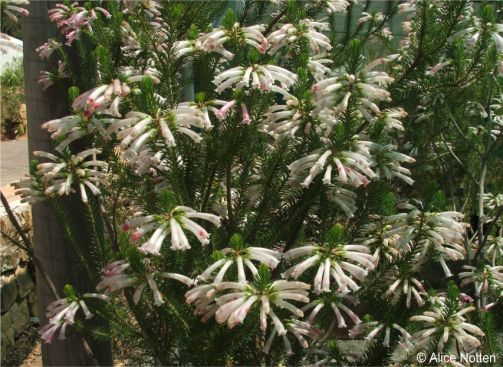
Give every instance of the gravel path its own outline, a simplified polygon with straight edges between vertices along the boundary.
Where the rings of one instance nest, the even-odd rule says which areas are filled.
[[[8,185],[12,182],[17,180],[27,173],[29,168],[28,153],[28,143],[27,139],[18,139],[20,140],[4,141],[0,142],[0,186]]]
[[[0,141],[0,189],[9,200],[15,197],[13,187],[10,187],[10,183],[17,181],[25,175],[29,171],[28,150],[28,143],[27,138],[9,141]]]

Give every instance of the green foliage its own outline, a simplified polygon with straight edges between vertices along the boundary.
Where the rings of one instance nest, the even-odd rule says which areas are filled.
[[[3,139],[13,139],[22,136],[26,133],[26,110],[24,106],[24,79],[23,64],[21,59],[17,59],[4,67],[0,76],[1,99],[0,128],[0,133]]]

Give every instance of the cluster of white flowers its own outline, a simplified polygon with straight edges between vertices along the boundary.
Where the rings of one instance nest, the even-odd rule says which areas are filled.
[[[498,266],[484,265],[483,267],[479,268],[469,265],[465,265],[462,267],[466,270],[458,274],[461,280],[461,286],[469,284],[473,284],[478,307],[485,310],[493,306],[495,304],[487,302],[495,295],[496,299],[501,296],[503,289],[503,266]]]
[[[423,285],[418,279],[413,276],[409,274],[396,272],[394,277],[396,280],[390,285],[388,289],[385,293],[385,296],[393,295],[392,302],[397,303],[400,298],[402,294],[406,297],[406,307],[409,308],[411,307],[411,299],[413,295],[416,302],[419,307],[423,306],[425,302],[421,296],[421,294],[425,295],[425,290]]]
[[[108,166],[106,162],[97,160],[97,155],[102,152],[98,149],[89,149],[74,155],[67,152],[58,156],[50,153],[38,151],[33,152],[35,156],[48,159],[53,162],[38,163],[36,175],[40,178],[40,186],[36,182],[38,181],[23,181],[14,185],[21,189],[23,195],[34,193],[34,200],[38,200],[41,196],[37,189],[43,188],[45,196],[64,196],[79,191],[82,201],[88,203],[88,197],[87,190],[90,190],[93,195],[100,195],[99,185],[108,185],[108,175],[105,171]]]
[[[102,13],[106,18],[110,18],[111,14],[105,9],[99,6],[89,9],[79,6],[79,2],[75,2],[68,5],[68,6],[62,3],[57,3],[54,8],[49,10],[49,19],[57,25],[65,35],[67,39],[66,45],[71,45],[75,39],[79,39],[83,28],[86,29],[91,30],[91,23],[97,18],[96,11]]]
[[[30,14],[29,13],[28,10],[22,7],[23,6],[29,5],[29,0],[5,0],[6,4],[5,8],[3,7],[2,6],[2,11],[14,22],[18,22],[17,16],[18,14],[22,16],[26,16]]]
[[[81,308],[87,320],[93,316],[83,299],[93,298],[108,301],[109,297],[105,295],[93,293],[86,293],[80,298],[75,297],[58,299],[54,301],[47,306],[47,312],[46,317],[50,320],[47,324],[41,328],[39,332],[43,340],[47,343],[51,343],[53,340],[58,330],[59,330],[59,340],[64,340],[66,337],[66,329],[68,325],[73,325],[75,322],[75,316],[79,309]]]
[[[333,113],[336,119],[340,113],[346,112],[351,100],[361,115],[370,122],[374,122],[373,114],[377,114],[381,111],[375,102],[380,101],[390,101],[390,93],[382,88],[395,80],[383,71],[373,71],[374,68],[389,61],[387,58],[380,58],[361,68],[356,74],[349,74],[343,68],[336,71],[336,75],[320,81],[314,84],[312,89],[316,106],[316,111],[320,111],[326,108],[330,109],[334,106]]]
[[[375,260],[367,246],[341,243],[333,247],[329,246],[312,245],[300,247],[287,251],[284,255],[284,259],[294,259],[308,255],[308,258],[286,270],[283,275],[286,277],[292,277],[296,279],[302,275],[306,270],[314,266],[319,266],[313,281],[313,288],[316,294],[323,292],[332,292],[331,287],[331,278],[334,279],[337,285],[337,291],[344,294],[352,291],[356,291],[360,288],[354,280],[363,281],[368,274],[368,271],[374,269],[375,265]]]
[[[165,302],[162,294],[159,289],[155,279],[173,279],[190,286],[194,284],[193,280],[183,275],[172,273],[162,273],[158,271],[151,265],[147,258],[142,261],[145,268],[145,272],[137,276],[125,273],[131,267],[130,263],[124,260],[118,260],[110,263],[105,266],[102,271],[102,278],[96,287],[97,290],[103,292],[107,298],[124,289],[130,287],[134,287],[134,292],[132,298],[134,304],[138,304],[147,286],[152,293],[155,305],[160,306]]]
[[[431,250],[437,253],[433,256],[433,260],[438,261],[444,270],[446,277],[451,277],[452,275],[445,261],[450,260],[454,261],[464,259],[465,254],[464,241],[464,235],[466,230],[467,224],[459,221],[463,218],[463,214],[454,211],[448,212],[423,212],[415,207],[411,204],[407,204],[406,207],[412,210],[407,213],[402,213],[390,216],[386,218],[386,223],[391,225],[384,234],[384,238],[389,238],[398,235],[397,242],[401,248],[406,248],[419,232],[422,234],[419,245],[422,250],[417,254],[416,259],[418,266],[431,257]]]
[[[290,24],[286,24],[282,26],[277,30],[273,32],[268,36],[268,40],[271,45],[271,47],[268,52],[273,54],[282,48],[290,45],[296,42],[300,38],[306,39],[309,43],[309,47],[314,53],[319,54],[323,50],[329,50],[332,48],[329,38],[318,31],[325,31],[329,30],[329,24],[324,22],[318,22],[308,19],[304,19],[299,21],[298,25]]]
[[[204,245],[208,244],[210,236],[209,233],[192,219],[200,219],[209,221],[218,227],[220,226],[220,217],[212,214],[198,212],[186,206],[176,206],[175,208],[163,213],[146,215],[142,212],[137,212],[135,216],[125,222],[122,228],[125,231],[133,230],[130,240],[133,244],[149,233],[153,232],[151,236],[140,246],[140,250],[145,253],[158,255],[162,245],[167,235],[171,234],[171,250],[183,250],[190,249],[189,242],[183,230],[186,229],[193,233],[200,242]]]
[[[477,336],[484,336],[484,333],[475,325],[468,323],[464,315],[475,310],[475,307],[467,307],[455,312],[449,312],[450,310],[445,303],[438,303],[429,311],[425,311],[423,314],[411,317],[411,321],[415,321],[423,323],[426,328],[414,333],[410,339],[414,347],[420,349],[425,347],[437,339],[437,352],[442,352],[450,338],[454,338],[461,349],[466,352],[470,352],[479,347],[481,343],[473,334]]]
[[[371,321],[356,325],[355,327],[351,329],[349,335],[353,338],[363,333],[368,333],[365,338],[366,340],[370,341],[374,339],[378,334],[384,331],[384,338],[382,344],[383,346],[388,347],[390,346],[391,333],[392,329],[396,330],[402,337],[406,342],[411,338],[411,335],[402,327],[396,323],[389,324],[378,321]]]
[[[54,72],[44,71],[40,71],[40,75],[38,81],[37,81],[44,91],[56,83],[65,78],[69,78],[69,73],[65,69],[65,65],[62,61],[58,61],[58,69]]]
[[[297,75],[279,66],[268,64],[262,65],[256,64],[248,67],[242,66],[238,66],[225,71],[216,76],[214,80],[216,86],[216,90],[219,94],[226,89],[234,87],[238,89],[248,88],[281,93],[285,96],[289,97],[288,89],[297,81]],[[279,86],[274,84],[278,82]]]
[[[211,280],[215,285],[222,282],[228,269],[235,263],[237,267],[238,282],[243,283],[247,281],[245,266],[251,273],[253,278],[258,274],[258,270],[251,260],[257,261],[272,269],[276,268],[281,258],[281,253],[277,251],[265,248],[253,247],[246,247],[239,249],[225,248],[219,252],[225,257],[219,260],[218,260],[206,269],[199,277],[201,279],[205,281]],[[215,277],[213,274],[218,268],[220,269]]]
[[[374,164],[369,148],[374,143],[360,140],[355,136],[352,143],[355,149],[351,150],[336,151],[335,147],[324,151],[318,150],[305,157],[299,159],[289,165],[291,180],[292,183],[298,181],[304,171],[309,170],[307,177],[300,183],[304,187],[308,187],[318,175],[324,171],[323,183],[329,185],[332,183],[332,172],[333,168],[337,168],[337,179],[341,182],[356,187],[369,184],[369,179],[375,178],[376,174],[371,168]]]
[[[177,42],[174,47],[175,56],[179,57],[196,52],[204,52],[208,53],[215,52],[220,54],[227,59],[233,59],[234,54],[224,48],[223,45],[229,41],[233,41],[240,45],[247,44],[255,48],[261,53],[265,53],[269,43],[262,33],[266,28],[262,25],[255,25],[246,27],[242,27],[236,22],[230,29],[222,28],[217,28],[210,32],[201,35],[196,39]]]

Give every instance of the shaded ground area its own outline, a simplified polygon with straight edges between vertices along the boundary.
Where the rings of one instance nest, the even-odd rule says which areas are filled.
[[[15,347],[11,347],[6,352],[2,351],[2,366],[15,366],[28,367],[42,366],[41,347],[40,340],[38,334],[38,324],[31,324],[16,340]]]

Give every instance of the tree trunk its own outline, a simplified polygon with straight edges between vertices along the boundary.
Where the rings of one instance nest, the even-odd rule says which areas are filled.
[[[28,8],[30,15],[24,18],[23,23],[25,90],[27,110],[28,130],[28,145],[31,159],[33,159],[33,150],[53,151],[53,144],[47,131],[41,128],[42,123],[68,114],[67,96],[63,95],[55,88],[50,88],[45,92],[36,84],[40,71],[54,69],[54,62],[40,59],[35,49],[44,43],[50,38],[60,38],[58,31],[48,18],[48,10],[54,6],[55,2],[51,1],[31,1]],[[66,240],[48,203],[39,203],[32,207],[34,248],[35,252],[44,265],[46,270],[62,295],[65,284],[70,283],[81,289],[84,284],[82,275],[77,266],[71,247]],[[42,351],[43,364],[49,366],[68,366],[91,365],[91,361],[85,352],[81,340],[68,329],[67,337],[63,342],[55,338],[52,344],[42,344]],[[46,285],[43,281],[37,281],[37,293],[41,325],[46,324],[45,310],[48,304],[54,300]],[[93,352],[100,365],[112,365],[111,348],[109,342],[95,342],[88,340]],[[73,205],[70,199],[64,206]],[[37,273],[37,279],[41,278]]]

